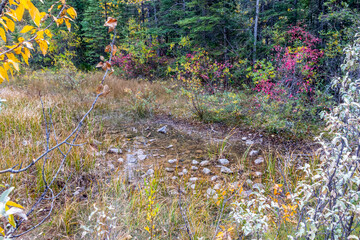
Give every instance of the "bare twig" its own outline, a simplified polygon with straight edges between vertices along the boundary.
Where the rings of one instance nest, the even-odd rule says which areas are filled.
[[[18,221],[16,227],[12,230],[8,236],[10,238],[17,238],[35,229],[44,223],[50,216],[53,210],[56,198],[64,191],[72,174],[68,178],[65,185],[59,193],[55,195],[51,187],[53,185],[65,163],[73,147],[82,146],[85,144],[77,144],[76,141],[80,133],[85,120],[95,107],[96,104],[103,93],[96,94],[96,96],[88,111],[83,116],[74,129],[64,140],[58,142],[58,139],[52,119],[52,114],[49,108],[49,119],[46,117],[44,104],[42,99],[40,96],[45,126],[45,138],[46,142],[45,147],[45,151],[35,159],[23,167],[23,163],[19,164],[7,169],[0,171],[0,174],[7,173],[20,173],[29,169],[42,159],[44,160],[42,168],[42,178],[44,182],[44,189],[41,195],[26,214],[29,217],[34,211],[44,200],[51,201],[51,207],[48,214],[39,222],[33,226],[21,233],[15,234],[19,229],[24,220]],[[47,181],[47,177],[45,171],[45,166],[49,158],[48,157],[52,151],[57,150],[61,153],[62,157],[61,161],[50,181]],[[50,143],[51,131],[53,133],[56,144],[51,147]],[[69,148],[65,153],[59,148],[64,145],[68,145]],[[116,32],[115,32],[112,40],[111,47],[113,49],[116,37]],[[107,69],[102,79],[101,83],[104,83],[105,79],[109,72]],[[46,197],[49,191],[51,193],[51,197]],[[111,53],[109,62],[111,63],[112,55]]]

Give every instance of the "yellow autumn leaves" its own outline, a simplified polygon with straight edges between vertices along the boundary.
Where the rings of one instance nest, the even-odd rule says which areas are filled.
[[[77,17],[77,13],[73,7],[66,5],[66,0],[60,0],[56,2],[49,8],[47,13],[39,11],[32,2],[31,0],[9,0],[5,7],[1,16],[0,17],[0,38],[6,43],[0,49],[0,84],[5,80],[9,80],[9,72],[12,76],[15,71],[19,71],[20,55],[25,63],[29,64],[28,60],[31,56],[30,50],[34,50],[33,42],[36,42],[44,56],[47,52],[49,47],[49,43],[47,39],[51,39],[53,35],[50,30],[51,25],[55,23],[59,26],[64,23],[69,31],[71,30],[71,21]],[[17,39],[8,39],[7,34],[14,31],[16,28],[16,23],[21,22],[26,11],[28,12],[31,19],[35,26],[29,24],[23,27],[20,33],[28,37],[26,41],[24,37],[20,37]],[[59,11],[55,17],[52,12],[55,5]],[[42,26],[49,17],[52,20],[44,26]]]

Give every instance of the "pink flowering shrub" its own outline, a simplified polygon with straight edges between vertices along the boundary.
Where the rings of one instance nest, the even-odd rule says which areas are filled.
[[[272,61],[275,67],[276,77],[271,78],[264,74],[255,84],[255,91],[262,92],[270,98],[279,100],[281,99],[285,100],[289,98],[293,98],[298,99],[301,95],[311,99],[314,91],[320,59],[323,55],[322,51],[316,48],[316,44],[320,43],[320,39],[314,36],[299,26],[294,26],[286,33],[288,40],[289,46],[283,47],[278,45],[274,47],[274,55]],[[264,69],[264,62],[258,62],[254,65],[252,76]]]

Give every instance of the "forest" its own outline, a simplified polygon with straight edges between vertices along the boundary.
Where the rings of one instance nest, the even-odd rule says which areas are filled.
[[[160,239],[222,240],[243,239],[268,239],[341,240],[360,239],[360,1],[356,0],[0,0],[0,239],[97,239],[101,240]]]

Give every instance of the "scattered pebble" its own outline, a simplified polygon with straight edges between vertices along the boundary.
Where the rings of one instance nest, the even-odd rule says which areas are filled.
[[[165,148],[167,149],[173,148],[173,145],[170,145]]]
[[[118,148],[110,148],[108,151],[108,153],[117,154],[121,154],[122,152],[122,150]]]
[[[221,184],[216,184],[214,187],[215,190],[217,190],[221,189]]]
[[[165,171],[170,172],[174,172],[174,170],[176,169],[172,168],[167,167],[166,169],[165,167]]]
[[[162,127],[157,130],[157,132],[161,133],[166,134],[167,130],[166,128],[168,127],[166,125]]]
[[[93,139],[92,143],[96,145],[100,145],[103,143],[97,140]]]
[[[153,169],[149,169],[146,173],[146,175],[153,175],[154,174],[154,170]]]
[[[211,181],[216,181],[218,178],[218,176],[216,175],[211,177]]]
[[[247,140],[247,137],[243,137],[242,140],[245,141]]]
[[[208,175],[211,173],[211,170],[207,168],[205,168],[201,171],[205,174]]]
[[[193,189],[195,189],[196,185],[194,184],[193,184],[189,186]]]
[[[170,179],[175,180],[179,179],[178,178],[177,176],[174,176]]]
[[[219,163],[222,165],[228,165],[230,163],[229,160],[225,159],[219,159]]]
[[[241,194],[242,195],[245,197],[249,197],[253,192],[252,190],[248,190],[246,191],[242,191]]]
[[[210,162],[206,160],[204,161],[203,161],[199,164],[204,167],[205,166],[211,165],[210,164]]]
[[[224,166],[221,168],[221,173],[223,173],[230,174],[234,172],[231,170],[231,169]]]
[[[116,169],[115,168],[115,166],[110,162],[108,162],[108,167],[112,170]]]
[[[255,183],[253,186],[253,188],[264,189],[265,187],[263,184],[259,183]]]
[[[199,179],[197,177],[193,177],[188,179],[190,180],[189,181],[191,182],[195,182]]]
[[[206,190],[208,196],[210,197],[216,194],[216,191],[214,189],[210,188],[208,188],[207,191]]]
[[[199,169],[197,168],[199,167],[193,166],[192,165],[191,170],[195,171]]]
[[[124,161],[124,159],[123,158],[119,158],[117,161],[120,163],[123,163]]]
[[[136,164],[137,163],[137,159],[135,155],[131,154],[127,154],[126,157],[128,163]]]
[[[146,159],[147,157],[147,155],[141,154],[137,156],[140,161],[142,161]]]
[[[260,172],[255,172],[255,175],[259,177],[263,174]]]
[[[254,143],[254,141],[250,140],[246,140],[246,145],[253,145]]]
[[[200,163],[196,160],[192,160],[192,164],[195,165],[199,164]]]
[[[102,151],[98,152],[97,153],[96,151],[95,156],[100,157],[101,156],[105,156],[106,154],[106,152]]]
[[[264,158],[262,157],[260,157],[255,160],[255,164],[258,165],[264,162]]]
[[[168,160],[168,163],[173,164],[177,162],[177,159],[172,159]]]
[[[188,170],[184,168],[182,171],[183,174],[187,174],[188,172]]]
[[[250,151],[249,155],[250,157],[255,156],[259,154],[259,151],[257,150],[254,150]]]

